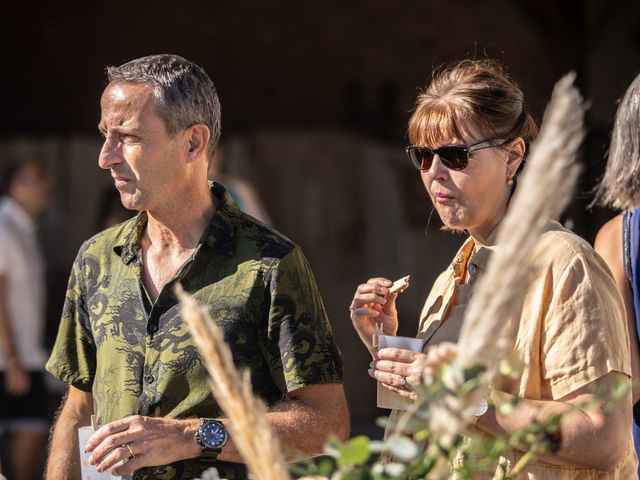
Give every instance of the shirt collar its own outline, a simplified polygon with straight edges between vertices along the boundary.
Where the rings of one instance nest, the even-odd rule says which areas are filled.
[[[496,228],[481,247],[477,248],[473,238],[469,237],[464,243],[455,256],[452,264],[454,275],[456,280],[464,276],[469,264],[475,265],[474,272],[471,276],[476,276],[478,269],[485,272],[492,254],[496,249],[495,239],[497,235],[498,228]]]
[[[211,191],[219,203],[210,223],[204,231],[199,243],[207,245],[211,249],[230,256],[234,253],[235,230],[241,211],[223,186],[214,182],[210,182]],[[128,264],[138,257],[141,247],[141,240],[147,221],[147,214],[143,210],[125,228],[118,237],[114,246],[113,251],[120,256],[123,262]]]
[[[219,251],[230,256],[234,254],[234,249],[236,229],[237,224],[240,217],[241,211],[224,187],[220,184],[215,182],[210,182],[211,192],[216,197],[219,202],[218,208],[213,216],[208,228],[204,232],[201,241],[205,243],[213,250]]]
[[[36,232],[37,225],[35,221],[24,209],[21,205],[10,197],[5,197],[2,201],[2,208],[13,222],[22,230],[31,233]]]
[[[470,236],[463,244],[455,256],[452,263],[453,273],[456,280],[461,279],[464,275],[466,270],[466,266],[470,258],[475,252],[475,244],[472,238]]]

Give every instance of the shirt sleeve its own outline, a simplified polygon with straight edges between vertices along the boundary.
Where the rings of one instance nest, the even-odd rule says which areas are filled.
[[[45,369],[62,381],[84,391],[91,392],[96,369],[96,348],[89,322],[90,317],[86,307],[86,297],[82,261],[82,247],[72,267],[60,324],[55,344],[50,358],[46,365]]]
[[[583,252],[574,256],[560,274],[553,291],[549,309],[544,319],[541,347],[543,376],[549,382],[554,400],[560,398],[615,370],[631,377],[629,338],[622,301],[608,269],[595,253]]]
[[[308,263],[299,248],[295,248],[272,267],[267,275],[270,292],[270,304],[268,316],[268,326],[266,355],[273,379],[282,392],[289,392],[310,384],[342,383],[343,367],[340,353],[335,343],[331,327],[316,283]]]

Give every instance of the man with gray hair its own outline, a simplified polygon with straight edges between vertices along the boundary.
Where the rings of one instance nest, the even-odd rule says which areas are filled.
[[[47,369],[70,386],[52,436],[47,474],[50,480],[78,478],[77,427],[88,424],[93,411],[100,426],[83,449],[91,453],[90,462],[99,470],[121,475],[134,473],[133,479],[192,479],[214,465],[224,479],[246,478],[246,471],[234,442],[227,434],[229,423],[208,388],[206,369],[180,316],[174,289],[178,282],[201,303],[207,305],[230,347],[237,364],[250,369],[254,391],[268,404],[268,420],[287,451],[307,456],[320,454],[328,436],[348,437],[348,415],[342,385],[342,364],[314,278],[299,246],[240,211],[221,185],[207,183],[207,161],[214,152],[220,133],[220,108],[213,82],[200,67],[176,55],[153,55],[107,69],[109,83],[102,96],[99,130],[105,136],[98,165],[110,171],[125,207],[141,212],[134,218],[98,234],[83,244],[72,269],[59,332]]]

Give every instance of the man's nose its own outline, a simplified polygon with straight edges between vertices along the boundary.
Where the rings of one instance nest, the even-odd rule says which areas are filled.
[[[122,154],[119,142],[112,137],[107,137],[105,139],[99,155],[99,159],[98,163],[101,168],[106,169],[110,169],[114,165],[120,163],[122,160]]]

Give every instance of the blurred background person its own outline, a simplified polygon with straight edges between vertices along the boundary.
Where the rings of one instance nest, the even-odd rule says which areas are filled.
[[[640,452],[640,364],[639,342],[637,321],[640,317],[640,239],[640,75],[638,75],[629,86],[618,108],[615,119],[608,161],[603,178],[598,189],[595,201],[599,204],[624,211],[602,226],[595,239],[595,249],[604,259],[613,273],[618,288],[624,301],[630,338],[630,348],[632,361],[634,414],[633,419],[633,431],[636,453]]]
[[[46,391],[43,376],[43,368],[47,358],[43,340],[45,303],[45,269],[37,235],[37,219],[47,206],[51,196],[52,182],[41,166],[33,161],[23,161],[8,167],[2,178],[4,196],[0,203],[0,425],[9,435],[9,460],[5,467],[11,479],[18,480],[31,480],[39,477],[39,464],[37,460],[41,455],[43,444],[49,424],[45,403]]]
[[[253,186],[247,181],[237,177],[225,174],[223,166],[223,151],[220,144],[209,162],[208,171],[208,178],[225,186],[227,191],[241,210],[267,225],[273,224],[261,200]]]

